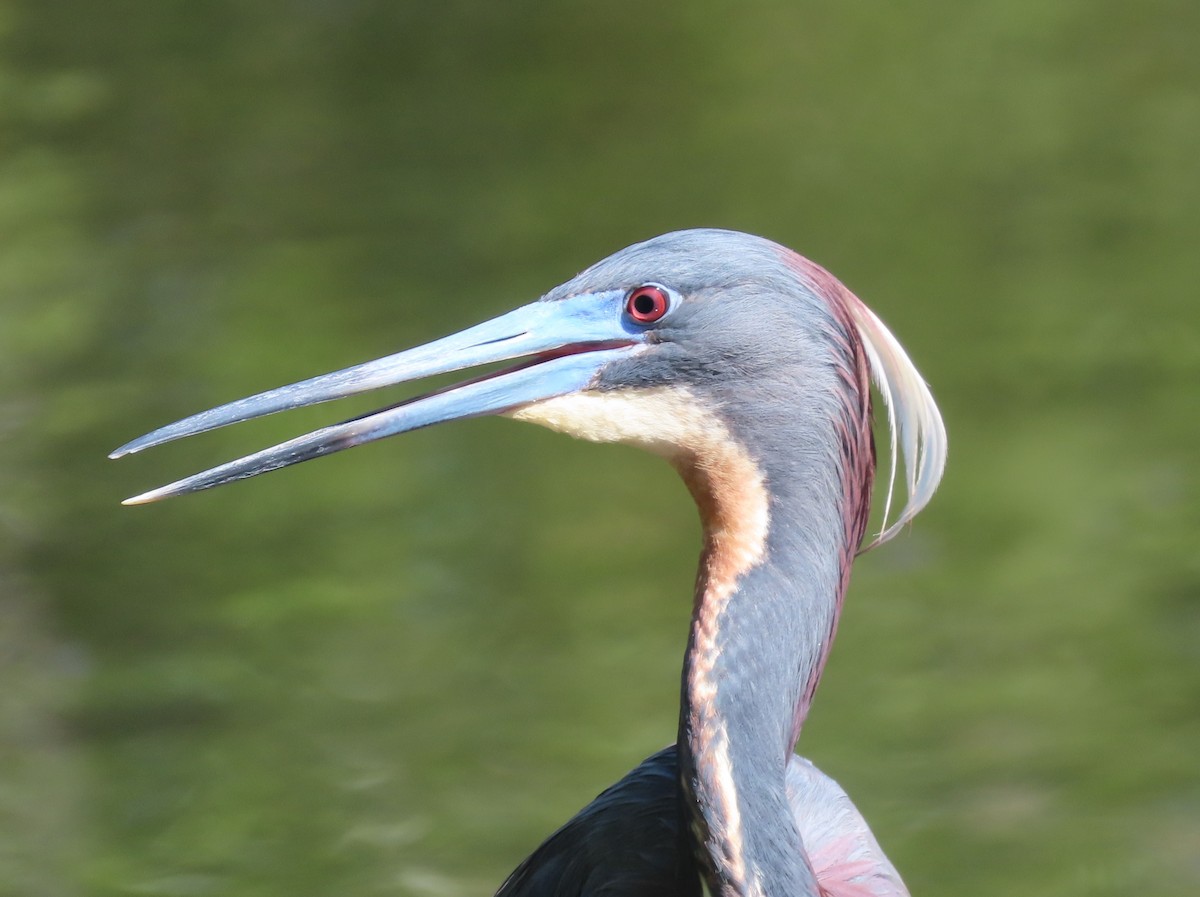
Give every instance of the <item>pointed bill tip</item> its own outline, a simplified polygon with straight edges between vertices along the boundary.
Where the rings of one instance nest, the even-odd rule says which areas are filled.
[[[164,434],[169,433],[192,419],[188,418],[181,421],[155,430],[123,444],[110,452],[108,456],[111,459],[116,459],[141,452],[145,449],[159,444],[165,441],[170,441],[170,436],[164,438]]]
[[[191,418],[156,430],[123,444],[109,453],[108,458],[113,460],[137,453],[147,448],[155,446],[177,437],[166,435],[179,428],[184,424],[190,422]]]
[[[125,499],[120,503],[124,506],[132,506],[152,503],[160,500],[172,493],[165,488],[160,488],[143,493]]]

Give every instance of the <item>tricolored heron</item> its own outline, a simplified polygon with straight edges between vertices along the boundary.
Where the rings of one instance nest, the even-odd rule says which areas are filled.
[[[127,500],[135,504],[205,489],[435,423],[497,413],[594,441],[635,443],[667,458],[690,489],[702,516],[704,539],[683,673],[678,745],[653,756],[597,799],[517,869],[501,894],[698,894],[701,889],[726,897],[907,893],[843,791],[793,752],[831,645],[852,562],[867,527],[875,464],[870,395],[872,379],[887,405],[893,467],[879,543],[891,537],[930,500],[945,463],[946,434],[932,396],[904,351],[875,315],[826,271],[784,247],[754,236],[722,230],[690,230],[666,235],[626,248],[521,308],[418,348],[242,399],[161,428],[113,452],[114,457],[236,422],[406,381],[489,363],[517,360],[507,368],[306,435]],[[899,454],[906,472],[907,503],[893,524],[887,523]]]

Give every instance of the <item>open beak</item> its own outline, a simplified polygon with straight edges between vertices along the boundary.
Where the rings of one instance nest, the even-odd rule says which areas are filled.
[[[214,487],[412,430],[450,420],[507,412],[537,401],[587,389],[604,366],[645,346],[645,334],[623,315],[624,292],[608,291],[551,301],[537,301],[453,335],[387,357],[250,396],[189,417],[156,430],[115,450],[109,457],[117,458],[163,443],[265,415],[353,395],[407,381],[501,361],[522,359],[515,365],[299,437],[125,500],[124,504],[140,504]]]

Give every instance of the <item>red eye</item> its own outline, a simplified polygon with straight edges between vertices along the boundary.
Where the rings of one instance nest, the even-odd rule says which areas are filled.
[[[626,300],[626,310],[629,316],[636,322],[642,324],[650,324],[658,321],[666,314],[670,306],[670,300],[666,291],[661,287],[649,284],[637,287],[630,291]]]

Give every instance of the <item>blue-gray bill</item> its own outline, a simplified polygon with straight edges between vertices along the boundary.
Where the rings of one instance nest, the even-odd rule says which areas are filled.
[[[241,399],[169,424],[116,449],[109,457],[118,458],[160,444],[246,420],[466,368],[519,359],[516,365],[304,435],[125,500],[124,504],[139,504],[199,491],[445,421],[506,412],[530,403],[586,389],[606,363],[639,350],[646,336],[623,315],[623,291],[603,291],[555,301],[537,301],[453,335],[387,357]]]

